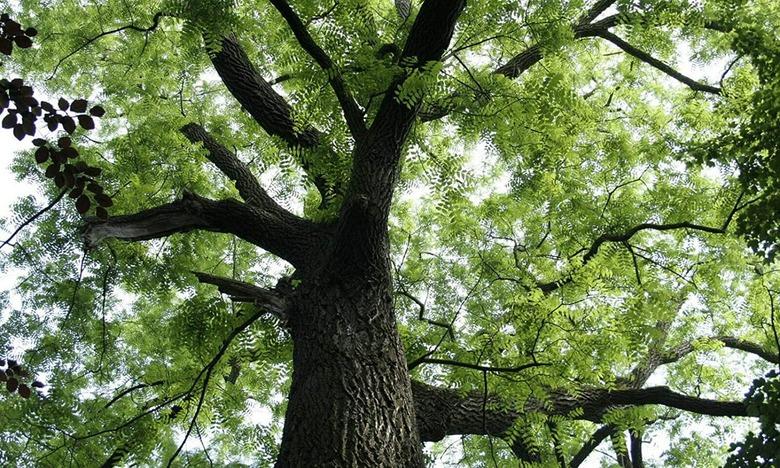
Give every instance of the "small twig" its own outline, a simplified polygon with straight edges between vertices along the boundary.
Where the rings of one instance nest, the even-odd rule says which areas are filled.
[[[535,362],[513,367],[497,367],[477,365],[453,360],[432,358],[421,358],[417,360],[421,363],[447,365],[471,369],[486,372],[496,372],[509,373],[520,372],[534,367],[549,366],[552,364],[548,363],[541,363]]]
[[[67,190],[63,190],[47,206],[29,218],[25,221],[11,234],[9,238],[4,241],[0,247],[2,248],[10,243],[20,231],[33,222],[39,217],[48,211],[56,205],[64,196],[67,192]]]
[[[46,79],[47,81],[52,79],[62,64],[68,59],[94,42],[103,37],[127,30],[131,30],[139,32],[148,33],[154,31],[158,26],[163,13],[159,12],[154,15],[152,25],[147,28],[143,28],[130,24],[111,30],[102,32],[99,34],[89,39],[78,47],[60,59],[55,66],[50,76]]]
[[[104,407],[104,409],[107,409],[117,401],[126,395],[136,390],[144,388],[156,386],[160,385],[164,383],[161,379],[160,381],[156,381],[149,384],[141,383],[124,390],[118,394],[107,403]]]

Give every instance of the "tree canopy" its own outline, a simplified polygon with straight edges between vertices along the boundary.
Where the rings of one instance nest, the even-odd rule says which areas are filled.
[[[324,294],[312,277],[345,278],[345,284],[383,284],[382,268],[354,268],[355,264],[388,265],[393,314],[354,299],[397,329],[411,384],[417,433],[429,464],[455,461],[463,466],[578,466],[587,460],[622,466],[775,466],[780,448],[777,407],[780,348],[775,312],[780,282],[776,257],[780,220],[780,4],[774,0],[479,0],[333,0],[156,0],[1,2],[1,125],[29,146],[13,159],[16,176],[39,187],[39,195],[19,198],[3,228],[15,234],[2,247],[2,269],[21,273],[19,284],[0,295],[0,378],[0,463],[11,466],[95,465],[270,466],[285,457],[280,448],[294,367],[294,352],[306,338],[296,295],[312,294],[341,315],[341,296]],[[357,349],[374,336],[345,322]],[[647,444],[656,441],[663,448],[648,455]],[[353,349],[334,337],[346,357]],[[331,260],[311,263],[324,250]]]

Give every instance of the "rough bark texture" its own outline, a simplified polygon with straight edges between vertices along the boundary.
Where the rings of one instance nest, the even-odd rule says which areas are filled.
[[[290,391],[280,456],[276,466],[422,466],[422,457],[408,375],[402,346],[395,328],[395,319],[388,282],[360,285],[339,282],[336,278],[328,281],[303,281],[294,294],[294,304],[290,322],[294,345],[292,386]]]

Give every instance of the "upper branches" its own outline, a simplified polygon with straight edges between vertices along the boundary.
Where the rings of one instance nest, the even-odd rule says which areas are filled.
[[[376,207],[382,217],[386,216],[397,175],[398,166],[402,146],[419,110],[419,103],[415,105],[400,102],[397,96],[398,89],[411,75],[429,62],[440,60],[452,37],[457,20],[466,4],[465,0],[425,0],[411,29],[401,55],[400,63],[406,66],[405,73],[392,82],[386,91],[376,117],[363,141],[358,143],[356,151],[350,188],[352,195],[366,198],[370,204]]]
[[[283,97],[277,93],[267,81],[258,72],[243,49],[233,35],[222,39],[220,51],[212,56],[212,61],[218,74],[230,92],[268,134],[279,137],[292,147],[311,148],[318,146],[320,141],[320,136],[318,131],[311,127],[298,130],[292,117],[292,109]]]
[[[612,43],[633,57],[653,67],[694,90],[714,94],[720,94],[721,88],[694,80],[660,59],[620,38],[610,30],[621,23],[622,15],[612,15],[597,21],[597,18],[616,2],[612,0],[599,0],[571,26],[576,39],[599,37]],[[532,44],[495,69],[493,73],[505,76],[509,78],[517,78],[544,58],[542,44]],[[452,110],[445,107],[434,106],[420,115],[422,121],[429,121],[441,118],[449,114]],[[717,31],[724,31],[728,29],[716,22],[706,22],[705,28]]]
[[[365,132],[365,124],[362,111],[347,89],[344,81],[338,69],[328,55],[315,41],[298,15],[293,11],[288,2],[281,0],[270,0],[288,24],[301,46],[325,72],[343,111],[348,126],[353,136],[357,138]]]

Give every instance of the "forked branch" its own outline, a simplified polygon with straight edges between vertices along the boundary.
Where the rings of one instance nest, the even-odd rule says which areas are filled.
[[[329,82],[339,102],[352,135],[356,138],[360,137],[366,130],[362,111],[348,90],[342,76],[330,57],[315,41],[300,18],[293,10],[286,0],[270,0],[288,24],[302,48],[306,51],[325,72]]]

